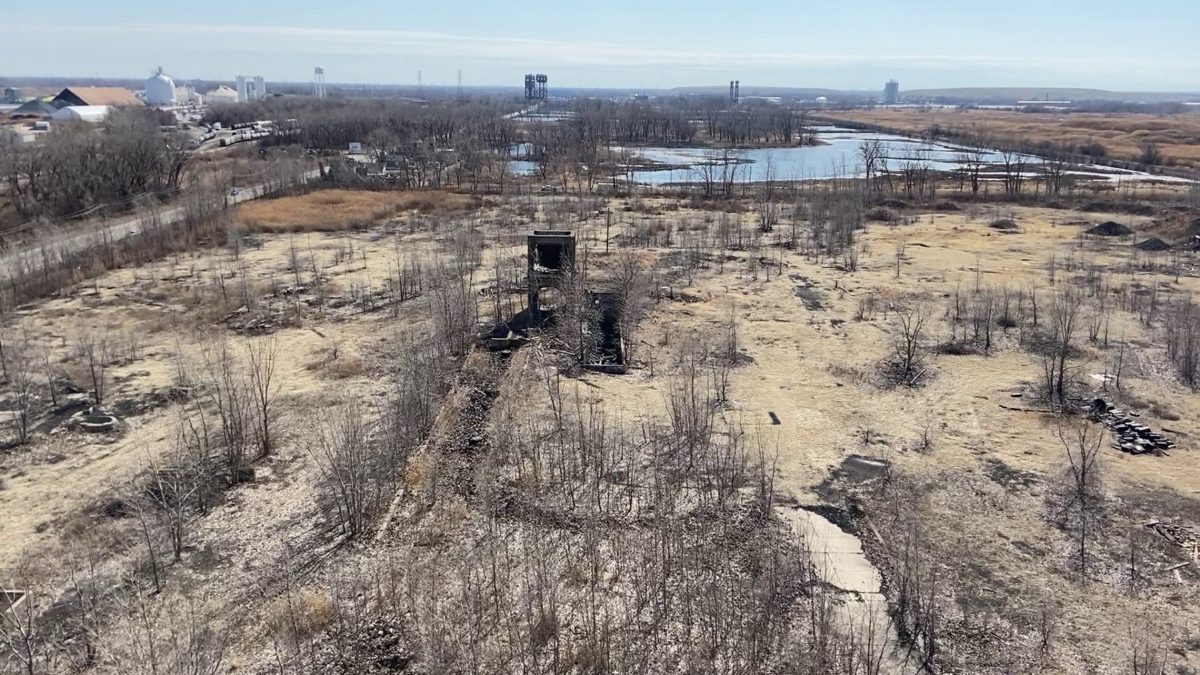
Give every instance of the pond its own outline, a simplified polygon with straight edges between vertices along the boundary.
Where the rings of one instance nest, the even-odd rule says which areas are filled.
[[[763,181],[769,173],[776,180],[812,180],[862,176],[864,169],[859,150],[864,141],[875,139],[880,140],[884,164],[892,171],[897,171],[903,163],[918,161],[937,171],[954,171],[961,166],[959,154],[968,149],[961,146],[891,135],[856,131],[834,127],[816,127],[814,131],[819,144],[808,146],[735,150],[732,154],[742,162],[738,168],[737,181]],[[647,148],[631,148],[635,157],[673,167],[660,170],[639,170],[632,173],[633,181],[648,184],[663,184],[701,180],[698,168],[713,151],[701,148]],[[986,150],[981,157],[986,164],[1002,162],[1002,153]],[[1022,154],[1028,164],[1042,163],[1040,158]]]
[[[831,126],[810,127],[818,141],[818,145],[732,150],[731,155],[737,159],[735,182],[763,182],[770,176],[772,180],[785,181],[861,177],[864,171],[859,149],[864,141],[876,139],[881,143],[882,157],[880,164],[896,173],[903,165],[917,161],[936,171],[952,172],[962,168],[962,154],[970,148],[950,143],[930,141],[889,134],[858,131]],[[703,181],[700,167],[720,152],[709,148],[630,147],[629,152],[639,160],[662,166],[641,166],[623,175],[626,179],[646,185],[661,185]],[[1151,180],[1167,182],[1189,182],[1184,179],[1093,165],[1082,165],[1065,172],[1082,179],[1115,181],[1122,180]],[[521,144],[513,147],[510,170],[519,175],[531,175],[537,172],[537,164],[530,160],[531,144]],[[1003,153],[985,149],[980,156],[985,166],[980,176],[985,180],[999,180],[1003,176],[996,166],[1003,161]],[[1043,161],[1040,157],[1020,153],[1027,166],[1027,174],[1032,174]]]

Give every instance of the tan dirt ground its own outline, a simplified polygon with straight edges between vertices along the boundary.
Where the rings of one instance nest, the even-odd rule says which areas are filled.
[[[1056,473],[1063,461],[1053,416],[1001,409],[1000,405],[1037,406],[1009,395],[1038,382],[1039,364],[1007,338],[991,356],[938,356],[931,359],[933,378],[920,389],[882,389],[869,380],[888,350],[891,320],[881,309],[871,320],[855,320],[859,303],[873,292],[886,304],[912,294],[929,299],[932,336],[945,335],[941,316],[946,294],[983,285],[1049,289],[1045,260],[1052,253],[1059,259],[1059,284],[1070,275],[1061,266],[1068,257],[1106,267],[1112,284],[1134,281],[1200,293],[1200,279],[1128,270],[1130,241],[1082,241],[1080,224],[1112,219],[1136,227],[1148,226],[1148,218],[1018,207],[1009,210],[1021,229],[1008,235],[987,227],[991,216],[972,212],[920,214],[912,224],[895,227],[872,224],[861,238],[866,247],[856,273],[785,251],[782,274],[751,278],[742,252],[718,275],[714,266],[699,272],[686,291],[699,302],[660,302],[640,330],[641,360],[627,376],[584,374],[576,389],[627,423],[663,415],[665,389],[661,361],[682,335],[719,327],[731,311],[738,317],[740,346],[752,361],[736,370],[728,414],[778,453],[779,491],[806,503],[818,503],[817,487],[852,453],[885,457],[903,471],[940,486],[930,497],[940,520],[931,524],[938,537],[973,553],[1001,579],[1027,589],[1026,595],[1059,597],[1075,644],[1063,658],[1062,672],[1088,651],[1104,652],[1115,635],[1123,637],[1151,600],[1126,597],[1108,584],[1082,589],[1063,577],[1060,536],[1041,519],[1037,492],[1012,494],[985,477],[987,459],[1043,477]],[[432,233],[412,214],[353,233],[265,235],[236,259],[227,251],[206,251],[104,275],[73,293],[31,305],[19,313],[32,341],[49,346],[54,364],[71,371],[71,345],[80,332],[107,326],[134,357],[113,370],[113,399],[134,398],[175,385],[179,354],[189,363],[216,332],[241,341],[218,322],[239,306],[237,284],[263,289],[293,284],[293,250],[305,267],[315,258],[330,297],[375,287],[413,255],[453,255],[446,232]],[[372,400],[386,389],[386,338],[405,322],[385,309],[373,313],[304,310],[278,333],[285,431],[279,452],[259,468],[264,480],[237,490],[226,507],[198,525],[198,546],[215,552],[215,567],[192,572],[200,584],[243,570],[236,585],[251,593],[255,570],[264,573],[293,546],[318,546],[322,535],[311,498],[312,464],[302,443],[314,414],[355,397]],[[65,431],[42,438],[28,455],[5,460],[0,506],[0,570],[24,554],[52,549],[61,525],[125,482],[174,436],[174,415],[169,405],[129,418],[129,432],[109,441]],[[1178,430],[1179,446],[1169,457],[1132,457],[1105,448],[1109,489],[1124,496],[1154,487],[1193,499],[1200,497],[1200,465],[1195,460],[1200,414],[1194,393],[1163,375],[1158,347],[1145,347],[1133,359],[1127,393],[1181,418],[1167,421],[1145,414],[1146,424]],[[486,287],[494,258],[520,255],[529,219],[493,210],[455,222],[482,230],[487,248],[477,285]],[[619,211],[613,234],[650,219],[676,224],[712,217],[709,212],[665,209],[654,215]],[[601,273],[617,253],[603,254],[604,220],[599,217],[580,230]],[[1162,340],[1118,310],[1109,332],[1149,345]],[[1104,369],[1104,350],[1086,344],[1074,371],[1083,380]],[[808,311],[794,292],[801,276],[824,296],[824,310]],[[911,449],[927,416],[936,420],[934,452],[922,454]],[[320,365],[336,344],[341,359],[361,359],[361,366],[333,375]],[[1177,633],[1200,635],[1200,614],[1194,606],[1175,615]],[[898,278],[894,258],[899,241],[906,244]],[[223,299],[215,278],[226,277],[229,300]],[[1026,544],[1048,553],[1041,557],[1028,555]],[[863,444],[863,429],[873,430],[873,443]],[[767,412],[776,412],[782,424],[772,426]],[[540,219],[550,219],[546,200]]]

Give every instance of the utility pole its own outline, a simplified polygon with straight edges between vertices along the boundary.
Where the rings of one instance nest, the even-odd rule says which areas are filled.
[[[610,232],[612,221],[612,216],[611,207],[606,208],[606,226],[605,249],[605,253],[609,254],[610,238]]]

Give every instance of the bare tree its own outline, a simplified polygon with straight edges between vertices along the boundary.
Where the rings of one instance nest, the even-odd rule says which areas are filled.
[[[1056,524],[1070,534],[1074,541],[1073,559],[1078,566],[1081,582],[1085,584],[1089,581],[1090,548],[1103,533],[1108,523],[1107,499],[1104,490],[1101,451],[1104,430],[1085,421],[1070,425],[1063,423],[1057,431],[1065,453],[1065,465],[1058,481],[1047,495],[1047,505]]]
[[[645,261],[630,249],[624,249],[617,254],[614,283],[619,313],[619,329],[626,346],[626,359],[631,360],[636,353],[638,341],[637,336],[637,327],[649,309],[653,296],[652,276]]]
[[[982,172],[986,164],[986,155],[983,150],[976,148],[971,148],[958,153],[958,161],[962,166],[963,173],[969,182],[971,189],[973,195],[978,195],[982,182]]]
[[[373,425],[368,421],[358,402],[352,402],[338,408],[320,428],[312,440],[310,451],[320,470],[320,498],[346,536],[355,537],[363,532],[370,517],[377,513],[386,500],[392,482],[386,478],[403,467],[388,466],[382,461],[378,443],[372,440]]]
[[[148,456],[148,477],[145,489],[146,495],[155,508],[157,517],[169,538],[174,562],[179,563],[184,548],[190,512],[189,507],[193,497],[202,487],[202,483],[207,477],[202,474],[203,469],[194,465],[185,448],[177,445],[171,452],[164,463]]]
[[[1163,163],[1163,156],[1158,144],[1152,141],[1146,140],[1139,144],[1140,156],[1138,161],[1148,166],[1157,166]]]
[[[220,424],[218,429],[230,485],[234,485],[251,477],[249,466],[249,452],[254,424],[252,394],[243,374],[240,370],[240,362],[222,339],[215,349],[205,349],[201,352],[205,371],[208,397],[210,404],[216,411]]]
[[[107,369],[112,357],[112,345],[107,328],[100,331],[87,331],[77,336],[75,354],[83,362],[88,371],[92,386],[94,402],[98,405],[103,403],[107,387]]]
[[[0,638],[6,648],[5,660],[11,659],[17,663],[22,673],[26,675],[34,675],[41,670],[44,657],[45,639],[39,619],[43,608],[39,605],[44,599],[41,594],[29,586],[23,589],[12,583],[9,589],[0,589]]]
[[[896,320],[892,335],[892,355],[885,365],[889,377],[893,382],[907,386],[916,386],[922,382],[926,374],[925,359],[927,350],[926,343],[926,330],[929,317],[928,307],[923,301],[906,302],[895,309]]]
[[[167,673],[183,675],[216,675],[227,670],[226,653],[229,643],[229,633],[205,600],[192,595],[178,594],[169,597],[149,593],[136,582],[124,598],[115,618],[115,634],[104,646],[100,660],[104,672],[118,672],[133,675],[163,675]]]
[[[274,403],[281,385],[276,379],[276,370],[278,355],[278,341],[272,336],[263,341],[252,340],[246,344],[246,351],[251,395],[256,409],[256,425],[255,434],[259,449],[259,456],[266,456],[270,454],[273,440],[271,432],[274,422]]]
[[[1078,328],[1082,299],[1072,287],[1064,286],[1053,295],[1050,304],[1046,309],[1046,332],[1041,338],[1039,347],[1043,368],[1045,392],[1048,399],[1057,401],[1060,406],[1065,406],[1069,395],[1067,364],[1074,352],[1074,341]]]
[[[1138,621],[1130,628],[1129,643],[1129,674],[1134,675],[1166,675],[1168,664],[1168,640],[1161,626],[1154,625],[1154,619],[1140,616]]]
[[[878,186],[875,179],[879,169],[879,164],[884,156],[884,147],[881,140],[877,138],[863,140],[859,145],[858,152],[862,164],[865,182],[868,192],[875,192]]]
[[[1068,153],[1061,149],[1052,149],[1044,158],[1041,167],[1046,186],[1047,196],[1052,198],[1059,196],[1063,189],[1069,187],[1071,175],[1069,171],[1071,164]]]
[[[777,186],[775,184],[775,165],[773,157],[769,153],[765,160],[764,174],[761,178],[759,188],[756,194],[757,208],[756,210],[759,222],[759,229],[763,232],[772,232],[779,221],[779,207],[776,197]]]
[[[32,429],[34,409],[37,398],[37,386],[35,380],[35,366],[27,338],[23,336],[18,344],[10,344],[5,355],[7,362],[5,369],[13,396],[13,402],[16,406],[14,423],[16,428],[17,442],[22,445],[28,442]]]

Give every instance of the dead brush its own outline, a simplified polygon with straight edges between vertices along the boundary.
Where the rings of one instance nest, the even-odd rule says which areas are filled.
[[[327,629],[333,622],[336,616],[336,608],[332,599],[326,594],[318,591],[305,589],[275,598],[268,603],[265,613],[267,628],[272,636],[296,648]]]

